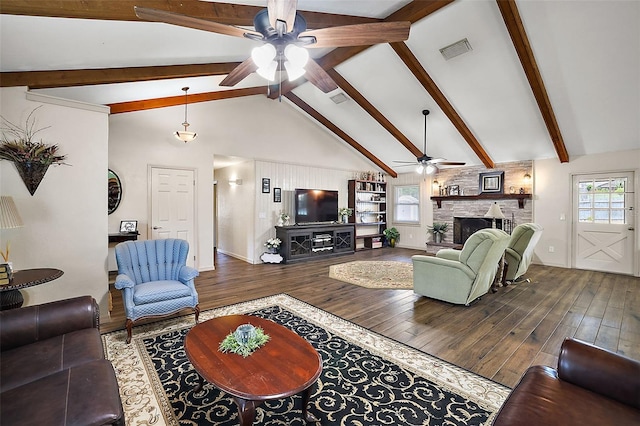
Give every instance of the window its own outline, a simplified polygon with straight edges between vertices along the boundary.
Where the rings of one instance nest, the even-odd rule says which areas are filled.
[[[627,178],[611,178],[609,179],[599,179],[581,180],[578,185],[579,191],[579,203],[578,207],[579,217],[579,222],[594,223],[621,224],[625,224],[625,193],[627,185]]]
[[[399,222],[418,224],[420,219],[420,206],[419,185],[407,185],[405,186],[396,186],[394,190],[394,221]]]

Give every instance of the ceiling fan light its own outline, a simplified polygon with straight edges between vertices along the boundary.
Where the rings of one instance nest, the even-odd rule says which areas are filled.
[[[416,171],[418,174],[422,174],[424,170],[424,166],[421,164],[416,168]]]
[[[426,166],[426,174],[430,174],[434,173],[437,169],[434,165],[429,164],[429,165]]]
[[[297,46],[293,44],[289,44],[285,47],[284,54],[285,56],[290,63],[297,68],[302,68],[307,64],[309,57],[308,50]]]
[[[257,72],[257,74],[270,81],[272,81],[275,79],[275,75],[277,70],[277,62],[273,61],[272,61],[263,67],[259,67],[256,72]]]
[[[293,81],[304,75],[307,72],[304,68],[293,65],[290,61],[285,61],[284,65],[287,72],[288,79],[289,81]]]
[[[261,46],[253,48],[251,54],[252,59],[255,64],[259,68],[265,68],[273,61],[277,54],[276,49],[271,43],[266,43]]]

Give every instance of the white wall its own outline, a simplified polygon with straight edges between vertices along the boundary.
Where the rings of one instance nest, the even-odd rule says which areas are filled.
[[[118,232],[120,220],[138,220],[139,239],[144,240],[150,237],[149,225],[150,213],[148,205],[148,166],[160,166],[180,168],[192,168],[196,170],[196,219],[197,247],[190,248],[191,252],[196,255],[196,268],[202,271],[214,269],[213,250],[213,153],[215,142],[213,135],[199,132],[197,139],[187,144],[176,139],[172,132],[178,130],[185,111],[175,107],[123,114],[111,115],[109,121],[109,138],[108,157],[109,166],[120,178],[123,188],[121,203],[115,212],[108,216],[109,232]],[[160,127],[157,123],[164,123]]]
[[[17,124],[23,124],[28,114],[37,106],[43,105],[36,113],[38,127],[50,127],[38,134],[36,140],[59,145],[61,153],[67,155],[68,166],[51,166],[34,195],[30,195],[12,163],[8,161],[0,161],[0,194],[13,197],[24,223],[22,228],[0,231],[0,245],[4,247],[7,240],[11,241],[11,259],[16,269],[23,269],[48,267],[63,270],[65,275],[56,280],[23,290],[26,306],[82,295],[91,295],[99,302],[102,316],[108,316],[107,239],[107,165],[108,117],[106,111],[98,112],[71,106],[64,106],[27,100],[25,96],[26,88],[2,88],[0,92],[0,115]]]
[[[640,262],[640,225],[638,215],[640,208],[640,196],[638,192],[640,177],[640,149],[635,150],[591,155],[574,158],[568,163],[561,163],[556,159],[538,160],[534,161],[534,192],[535,196],[534,211],[534,220],[545,228],[535,252],[539,260],[545,265],[564,267],[571,267],[572,261],[571,256],[572,232],[572,175],[577,174],[584,174],[617,171],[635,171],[635,210],[635,274],[640,275],[638,271]],[[549,253],[549,246],[554,246],[555,253]],[[561,215],[565,215],[565,220],[561,220]]]
[[[215,176],[217,183],[217,211],[218,251],[252,263],[255,244],[254,227],[254,205],[256,188],[255,179],[254,161],[247,161],[220,169],[216,169]],[[242,179],[242,185],[234,186],[229,185],[228,181],[237,179]]]

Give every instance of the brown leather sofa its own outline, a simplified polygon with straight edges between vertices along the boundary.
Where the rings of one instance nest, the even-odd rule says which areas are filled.
[[[19,425],[78,426],[97,425],[125,425],[123,411],[114,370],[110,362],[104,359],[104,351],[99,332],[99,307],[91,296],[76,298],[0,312],[0,424],[4,426]]]
[[[493,422],[493,426],[518,425],[562,426],[577,425],[583,426],[588,425],[640,425],[640,362],[574,339],[566,339],[562,345],[557,369],[544,366],[533,366],[528,369],[501,408]]]

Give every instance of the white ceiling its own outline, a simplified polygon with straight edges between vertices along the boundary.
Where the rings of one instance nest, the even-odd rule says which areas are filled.
[[[570,158],[587,154],[640,148],[640,1],[520,1],[517,5]],[[406,43],[495,163],[557,157],[546,127],[495,1],[491,0],[458,0],[413,25]],[[257,42],[159,23],[112,21],[0,15],[0,68],[1,72],[146,66],[244,61]],[[422,151],[423,147],[423,108],[431,109],[428,124],[428,155],[472,164],[482,164],[465,140],[388,44],[375,46],[337,66],[336,70]],[[411,170],[397,167],[393,160],[412,161],[416,158],[352,100],[336,106],[327,95],[308,82],[294,89],[294,93],[388,165],[400,172]],[[189,94],[228,90],[217,85],[225,76],[180,79],[38,90],[45,94],[100,104],[182,95],[181,87],[190,86]],[[405,0],[299,0],[298,11],[308,10],[368,17],[383,18],[409,3]],[[441,56],[439,49],[466,37],[474,50],[448,61]],[[235,87],[265,86],[265,82],[254,74]],[[232,3],[264,6],[265,0],[245,0]],[[312,51],[312,57],[322,56],[330,50]]]

